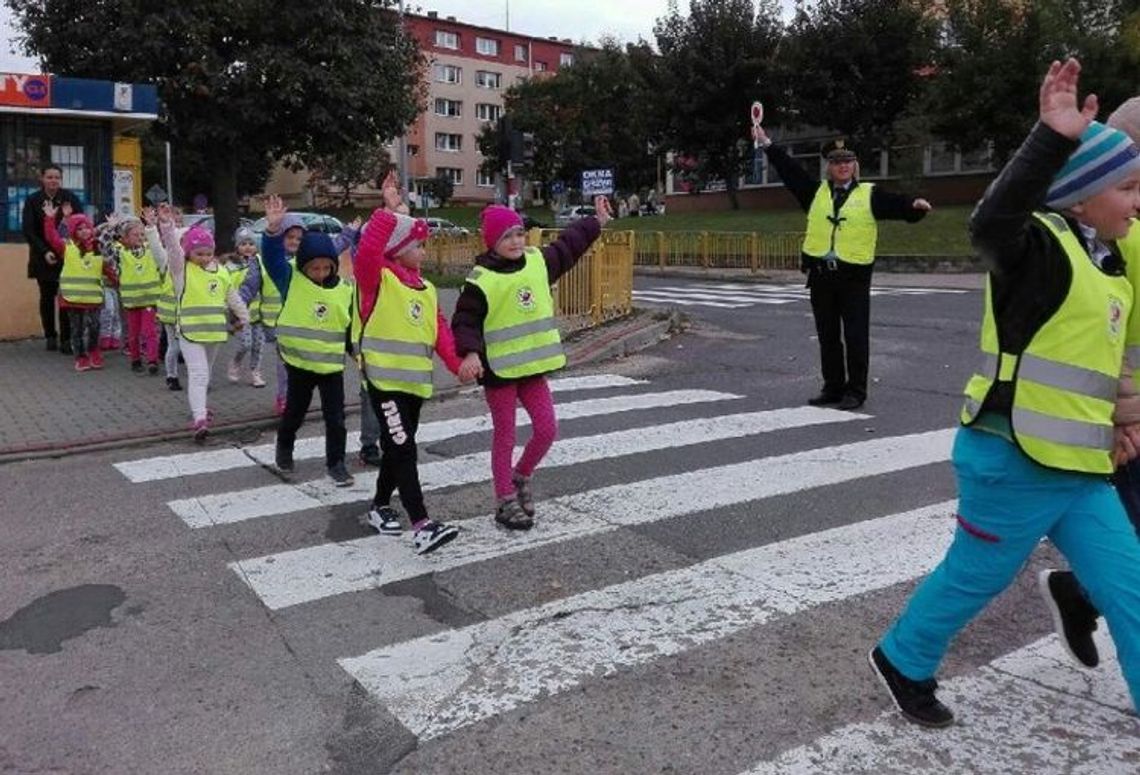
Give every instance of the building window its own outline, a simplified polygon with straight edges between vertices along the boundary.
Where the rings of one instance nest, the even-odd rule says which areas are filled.
[[[478,54],[488,56],[498,56],[499,52],[499,41],[494,39],[476,37],[476,50]]]
[[[560,67],[568,67],[574,65],[574,56],[572,53],[564,52],[560,54]]]
[[[456,50],[459,48],[459,38],[458,33],[444,30],[435,30],[435,47]]]
[[[74,191],[81,191],[86,188],[84,170],[84,149],[83,145],[73,146],[52,145],[50,149],[51,161],[62,168],[62,187]]]
[[[501,86],[501,74],[496,72],[484,71],[476,71],[476,85],[481,88],[494,89],[499,89]]]
[[[441,83],[460,84],[462,81],[461,68],[453,65],[434,64],[434,81]]]
[[[443,98],[436,98],[434,102],[434,110],[435,114],[440,116],[457,117],[462,116],[462,102],[458,100],[454,100]]]
[[[476,103],[476,119],[483,121],[497,121],[502,114],[502,105],[484,103]]]
[[[926,163],[925,174],[930,175],[946,175],[988,172],[993,170],[992,157],[992,149],[988,147],[967,151],[958,151],[946,143],[936,142],[928,146],[926,150]]]
[[[435,133],[435,149],[439,151],[452,152],[460,152],[462,149],[462,135],[458,134],[444,133]]]
[[[481,169],[477,171],[476,178],[476,187],[493,188],[495,184],[494,176],[485,172]]]
[[[542,61],[535,61],[533,69],[537,72],[542,72],[547,70],[547,66],[546,62]]]
[[[527,61],[528,55],[527,47],[523,45],[516,45],[514,47],[514,59],[518,62],[523,62]]]
[[[463,171],[461,168],[441,167],[436,167],[436,177],[441,177],[449,179],[454,186],[459,186],[463,185]]]

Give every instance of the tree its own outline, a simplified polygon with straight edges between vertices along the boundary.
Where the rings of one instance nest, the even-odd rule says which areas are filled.
[[[821,0],[810,8],[800,5],[780,53],[788,66],[793,123],[836,130],[847,135],[850,144],[865,152],[889,146],[896,123],[920,93],[934,51],[936,20],[928,11],[930,4],[912,0]]]
[[[199,152],[184,146],[171,153],[173,192],[167,192],[174,202],[190,202],[196,194],[211,192],[212,181],[208,160]],[[165,190],[167,186],[165,141],[153,127],[141,135],[142,155],[142,187],[144,191],[157,183]],[[239,149],[237,169],[237,195],[239,199],[262,191],[270,175],[272,167],[272,157],[245,152],[244,146]]]
[[[291,4],[286,14],[273,0],[187,0],[159,6],[139,0],[5,0],[22,32],[24,52],[40,58],[46,70],[82,77],[157,83],[163,106],[158,128],[179,153],[199,154],[210,177],[221,248],[226,248],[235,223],[240,159],[267,157],[306,165],[400,133],[414,118],[422,97],[422,59],[416,44],[389,9],[392,0],[326,0],[320,3]]]
[[[442,175],[437,176],[420,180],[420,187],[423,195],[437,202],[440,207],[444,206],[454,196],[454,184],[450,178]]]
[[[361,143],[344,150],[317,158],[312,168],[313,182],[319,187],[333,189],[339,194],[339,203],[343,206],[351,205],[351,195],[354,188],[362,184],[370,183],[375,185],[382,180],[391,165],[390,155],[383,142],[378,141],[371,143]]]
[[[682,158],[695,160],[697,179],[718,179],[725,183],[733,210],[738,208],[737,181],[750,157],[744,152],[750,125],[749,107],[758,98],[773,107],[766,120],[777,124],[782,114],[783,72],[775,56],[783,33],[777,2],[761,0],[755,14],[752,0],[690,0],[689,16],[682,16],[674,3],[667,15],[657,20],[654,30],[660,56],[656,64],[657,77],[653,99],[659,107],[658,119],[663,125],[665,143]]]

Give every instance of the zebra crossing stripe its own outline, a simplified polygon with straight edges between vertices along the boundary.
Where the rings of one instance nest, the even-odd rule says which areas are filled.
[[[505,537],[488,516],[463,522],[459,540],[447,550],[421,557],[412,556],[406,541],[384,536],[371,536],[340,543],[330,543],[229,563],[270,609],[279,609],[341,594],[369,589],[427,573],[438,572],[538,547],[642,524],[940,462],[948,460],[954,430],[945,430],[838,445],[600,488],[541,502],[537,527],[522,535]]]
[[[710,417],[571,438],[558,442],[544,460],[544,467],[557,467],[736,438],[793,428],[866,419],[867,415],[808,406]],[[295,485],[300,498],[291,498],[277,485],[206,495],[168,502],[168,506],[191,527],[200,528],[242,521],[258,517],[280,515],[312,508],[314,503],[330,506],[369,500],[376,485],[362,476],[352,487],[336,487],[332,482],[322,479]],[[481,452],[419,465],[419,477],[424,491],[485,481],[490,478],[490,452]],[[522,454],[519,446],[514,454]]]
[[[272,463],[274,446],[267,444],[240,449],[232,448],[141,459],[116,463],[114,467],[133,483],[137,483],[202,474]],[[559,405],[559,412],[566,420],[603,413],[741,397],[733,394],[702,390],[679,390],[653,393],[585,400]],[[490,429],[489,415],[426,423],[420,428],[421,441],[432,441]],[[645,384],[644,381],[608,375],[598,375],[552,380],[552,387],[561,390],[585,390]],[[294,455],[295,460],[315,458],[324,456],[324,435],[298,440]],[[524,413],[520,413],[523,425],[530,422]]]
[[[634,292],[632,297],[638,300],[649,303],[671,304],[683,306],[703,306],[719,308],[736,309],[751,306],[753,302],[738,303],[688,300],[665,296],[659,297],[649,296],[643,293],[638,292]]]
[[[985,773],[1060,772],[1107,773],[1137,772],[1139,725],[1126,708],[1106,707],[1102,693],[1087,690],[1091,681],[1111,696],[1127,694],[1109,637],[1097,637],[1103,664],[1095,671],[1081,670],[1063,651],[1053,635],[1004,656],[973,673],[940,683],[939,697],[957,712],[957,724],[938,731],[920,730],[892,711],[873,721],[845,726],[752,768],[740,775],[848,775],[896,772],[903,761],[907,772],[945,772],[949,761],[955,772]],[[1081,687],[1075,692],[1058,687]]]
[[[771,620],[915,578],[929,570],[943,554],[954,529],[952,501],[722,556],[690,566],[595,590],[463,628],[437,633],[340,660],[339,664],[416,735],[427,740],[515,708],[520,704],[566,691],[584,681],[670,656]]]
[[[653,296],[668,299],[682,298],[686,299],[750,303],[774,303],[795,301],[802,299],[802,296],[784,296],[772,294],[752,294],[748,295],[718,291],[695,291],[671,292],[666,289],[653,288],[649,290],[633,292],[635,296],[640,297]]]

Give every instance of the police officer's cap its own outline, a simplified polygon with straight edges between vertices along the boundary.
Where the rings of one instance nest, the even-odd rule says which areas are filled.
[[[857,155],[854,150],[848,147],[844,138],[838,138],[824,144],[821,148],[821,155],[830,162],[852,161],[857,159]]]

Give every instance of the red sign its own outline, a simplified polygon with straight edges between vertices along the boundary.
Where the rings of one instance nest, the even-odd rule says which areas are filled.
[[[0,73],[0,105],[9,106],[38,107],[48,108],[51,104],[51,88],[50,75],[41,75],[6,73]]]

